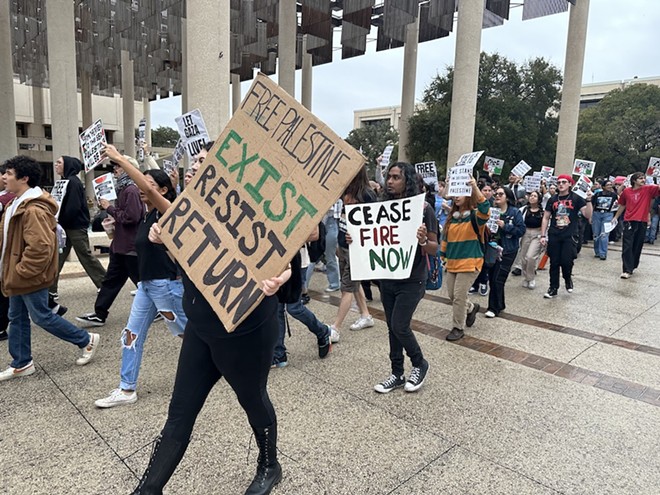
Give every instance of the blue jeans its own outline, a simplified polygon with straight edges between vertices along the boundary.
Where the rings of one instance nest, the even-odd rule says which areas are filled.
[[[594,211],[592,215],[592,229],[594,242],[594,251],[597,256],[603,257],[607,257],[608,248],[609,234],[606,234],[604,230],[604,222],[611,222],[614,215],[614,212],[604,212]]]
[[[651,223],[647,229],[646,234],[646,242],[654,242],[656,238],[659,223],[660,219],[660,215],[654,214],[651,219]]]
[[[326,245],[325,254],[327,271],[326,272],[329,288],[334,289],[338,289],[340,285],[339,280],[339,271],[338,262],[336,254],[338,230],[338,222],[336,218],[331,217],[325,220],[326,232]]]
[[[304,324],[316,336],[319,343],[323,343],[324,339],[329,335],[329,327],[325,324],[319,321],[314,314],[304,305],[300,301],[290,304],[279,303],[277,312],[278,316],[279,330],[278,339],[275,346],[274,357],[275,360],[281,360],[285,358],[286,354],[286,347],[284,343],[286,331],[286,321],[285,310],[294,318]]]
[[[121,335],[122,355],[120,388],[127,390],[135,390],[137,383],[145,342],[150,327],[155,317],[158,312],[172,313],[175,319],[171,320],[164,316],[165,321],[170,331],[174,335],[183,334],[187,321],[182,305],[183,283],[179,280],[158,279],[138,282],[138,289],[133,302],[127,324]]]
[[[31,325],[30,320],[51,334],[58,338],[76,345],[80,348],[84,348],[89,344],[90,336],[86,330],[81,329],[59,316],[54,314],[48,306],[48,287],[32,293],[9,297],[9,335],[8,350],[13,359],[10,365],[15,368],[21,368],[29,364],[32,359],[31,350]]]

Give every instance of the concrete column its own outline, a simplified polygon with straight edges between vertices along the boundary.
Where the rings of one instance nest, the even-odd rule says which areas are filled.
[[[564,81],[562,91],[562,97],[559,115],[559,125],[555,166],[555,174],[571,174],[575,156],[576,140],[579,116],[580,100],[587,30],[589,6],[589,0],[579,0],[576,5],[571,5],[570,11],[564,72]]]
[[[399,140],[398,161],[409,162],[407,150],[407,146],[409,142],[409,135],[408,120],[414,113],[417,55],[419,28],[419,16],[417,16],[416,21],[406,26],[406,38],[404,48],[403,79],[402,86],[401,114],[398,127],[399,135]]]
[[[307,35],[303,35],[302,50],[302,66],[301,89],[301,104],[310,111],[312,110],[312,80],[313,74],[312,55],[307,52]]]
[[[84,72],[81,75],[81,96],[82,126],[84,130],[93,124],[92,91],[90,73]],[[88,202],[94,202],[95,198],[93,187],[93,180],[95,176],[94,172],[90,171],[89,173],[84,174],[84,180],[86,195]]]
[[[186,19],[182,17],[181,20],[182,52],[182,74],[181,97],[181,114],[185,113],[189,110],[188,103],[188,84],[187,79],[188,73],[187,40],[187,23]]]
[[[122,111],[123,117],[122,124],[124,136],[124,154],[134,157],[136,156],[135,133],[134,72],[133,60],[130,59],[130,53],[126,50],[121,50],[121,74],[122,82],[121,86],[122,96]]]
[[[230,2],[223,0],[197,0],[187,2],[187,22],[191,24],[191,29],[186,31],[187,41],[185,57],[187,60],[187,72],[188,106],[189,110],[200,109],[211,140],[217,138],[229,120],[230,50]],[[211,13],[213,22],[209,23]],[[204,30],[198,27],[204,25]]]
[[[149,148],[151,148],[152,141],[151,138],[151,119],[150,102],[148,98],[143,98],[143,117],[146,121],[146,127],[145,134],[146,142]]]
[[[293,97],[295,97],[295,70],[296,48],[297,21],[296,4],[296,0],[280,0],[279,5],[279,21],[278,44],[278,84]]]
[[[28,136],[36,138],[44,138],[45,134],[44,123],[45,123],[44,100],[43,88],[34,85],[32,88],[33,112],[33,123],[28,126]],[[39,149],[39,151],[45,150],[45,147]]]
[[[74,3],[69,0],[56,0],[48,2],[46,10],[49,76],[50,88],[53,158],[57,159],[61,155],[81,156],[78,134],[77,97],[77,86],[74,29]]]
[[[240,76],[236,74],[230,74],[231,81],[232,97],[232,115],[236,112],[240,105],[241,101],[241,87]]]
[[[456,42],[452,96],[452,109],[450,121],[447,167],[452,167],[462,154],[473,151],[476,114],[477,95],[481,44],[481,34],[484,6],[484,0],[463,0],[458,3],[458,13],[456,31]]]
[[[17,143],[13,81],[13,76],[11,48],[10,2],[0,2],[0,67],[4,68],[0,72],[0,115],[3,115],[0,119],[0,163],[1,163],[17,154]]]

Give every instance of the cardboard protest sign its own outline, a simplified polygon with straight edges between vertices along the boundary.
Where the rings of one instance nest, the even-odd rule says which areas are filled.
[[[518,177],[523,177],[530,171],[532,167],[529,165],[523,160],[521,160],[511,171],[510,173]]]
[[[438,183],[437,172],[435,161],[431,161],[427,162],[415,163],[415,168],[417,172],[423,179],[426,184],[430,184],[434,185],[434,190],[437,190]]]
[[[112,173],[109,173],[96,177],[93,181],[94,192],[98,202],[103,199],[110,201],[117,199],[116,189],[115,188]]]
[[[505,161],[504,160],[486,156],[484,160],[484,171],[491,173],[494,175],[501,175]]]
[[[349,255],[352,280],[390,279],[407,279],[410,275],[418,242],[416,235],[417,230],[423,222],[424,193],[413,197],[396,200],[345,206],[346,212],[347,231],[351,236],[353,241],[349,246]]]
[[[103,159],[102,156],[103,150],[107,142],[101,119],[97,121],[81,133],[79,137],[85,170],[86,173],[93,169],[101,163]]]
[[[338,136],[285,91],[263,74],[259,74],[192,181],[161,219],[162,238],[168,249],[214,310],[228,331],[233,331],[264,297],[260,282],[282,273],[312,231],[364,164],[362,155]]]
[[[547,166],[542,166],[541,173],[543,179],[547,180],[552,176],[554,172],[554,168]]]
[[[589,177],[593,177],[596,161],[591,161],[576,159],[574,163],[574,166],[572,174],[575,175],[584,175]]]
[[[146,144],[146,119],[142,118],[139,123],[138,130],[138,159],[140,162],[144,161],[145,156],[144,155],[144,147]]]
[[[181,138],[184,139],[186,152],[191,161],[201,151],[206,143],[210,141],[205,124],[199,109],[195,109],[181,116],[175,118]]]
[[[495,233],[498,231],[499,227],[496,222],[500,219],[501,210],[496,207],[490,207],[490,216],[488,220],[486,225],[490,232]]]
[[[583,198],[586,198],[588,190],[592,187],[592,182],[589,177],[585,175],[581,175],[579,179],[577,180],[575,185],[574,185],[572,190],[579,196]]]
[[[646,173],[646,176],[660,177],[660,158],[652,157],[649,160],[649,162]]]

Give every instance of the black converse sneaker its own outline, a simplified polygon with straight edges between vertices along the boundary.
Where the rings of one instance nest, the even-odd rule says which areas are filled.
[[[556,288],[550,287],[546,293],[544,294],[544,298],[549,299],[556,297],[558,293],[558,291]]]
[[[405,385],[404,390],[407,392],[414,392],[418,390],[423,384],[429,368],[429,364],[425,359],[420,367],[413,367],[409,378]]]
[[[387,379],[382,382],[375,385],[374,388],[376,392],[385,394],[395,389],[403,387],[406,383],[405,377],[404,375],[398,376],[392,373]]]

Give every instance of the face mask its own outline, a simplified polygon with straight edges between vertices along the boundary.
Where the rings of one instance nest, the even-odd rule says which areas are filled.
[[[458,219],[462,217],[462,218],[466,218],[472,213],[468,210],[463,212],[455,211],[452,215],[454,219]]]

